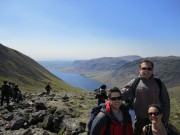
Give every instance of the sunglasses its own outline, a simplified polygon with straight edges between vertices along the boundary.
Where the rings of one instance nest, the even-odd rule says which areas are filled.
[[[122,96],[118,96],[120,97],[111,97],[110,99],[114,101],[117,99],[120,100],[122,99]]]
[[[147,67],[147,68],[144,67],[140,69],[145,70],[152,71],[152,68],[151,67]]]
[[[161,113],[157,112],[151,112],[147,114],[149,114],[149,116],[155,115],[153,116],[157,116]]]

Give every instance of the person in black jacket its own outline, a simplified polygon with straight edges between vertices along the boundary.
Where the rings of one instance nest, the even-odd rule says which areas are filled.
[[[46,86],[45,88],[47,93],[48,96],[50,93],[51,88],[52,89],[50,85],[50,81]]]
[[[7,105],[8,107],[9,103],[10,91],[10,89],[7,81],[3,81],[2,89],[1,94],[1,106],[3,106],[4,98],[5,96]]]
[[[16,101],[14,102],[19,103],[20,100],[22,100],[22,95],[20,90],[17,84],[16,84],[13,91],[13,101]]]
[[[97,91],[97,93],[95,97],[95,99],[98,99],[98,105],[102,104],[100,103],[105,103],[105,101],[108,97],[106,93],[106,85],[102,85]]]

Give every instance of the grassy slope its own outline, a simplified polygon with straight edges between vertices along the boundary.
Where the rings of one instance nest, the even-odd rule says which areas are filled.
[[[72,93],[76,92],[80,93],[84,93],[85,91],[78,88],[72,86],[58,79],[51,76],[50,75],[49,79],[42,79],[38,81],[34,81],[34,80],[29,78],[23,77],[24,79],[25,80],[29,82],[30,83],[23,83],[16,78],[10,77],[0,77],[0,82],[3,82],[3,80],[7,80],[13,82],[14,82],[19,85],[20,90],[24,92],[29,92],[36,93],[43,92],[45,91],[44,87],[45,87],[47,82],[51,82],[52,90],[53,91],[67,93]]]
[[[170,123],[172,123],[178,130],[179,132],[180,130],[180,103],[179,105],[180,101],[180,97],[179,99],[180,95],[180,86],[176,87],[173,88],[169,89],[168,89],[171,101],[171,110],[170,119]]]
[[[1,44],[0,45],[0,81],[1,83],[5,80],[12,82],[19,85],[20,90],[24,91],[35,92],[40,92],[44,91],[44,88],[48,82],[51,82],[53,90],[55,91],[68,92],[84,92],[78,88],[71,86],[55,76],[43,67],[38,63],[29,57],[13,49],[7,47]]]

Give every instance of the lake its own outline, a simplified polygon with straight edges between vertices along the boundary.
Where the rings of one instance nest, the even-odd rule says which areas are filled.
[[[95,89],[100,87],[102,84],[102,83],[96,80],[95,80],[88,78],[85,77],[77,74],[62,72],[58,70],[52,69],[47,69],[56,76],[64,81],[69,84],[73,86],[78,87],[87,91],[91,91],[95,90]]]

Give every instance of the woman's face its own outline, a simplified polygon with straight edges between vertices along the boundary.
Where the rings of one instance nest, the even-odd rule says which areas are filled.
[[[146,62],[142,62],[144,63],[141,63],[140,67],[139,72],[142,77],[147,78],[147,79],[151,77],[153,73],[153,69],[150,63]]]
[[[156,123],[161,122],[162,116],[162,115],[157,108],[153,107],[150,107],[148,110],[149,119],[151,122],[152,123]]]

